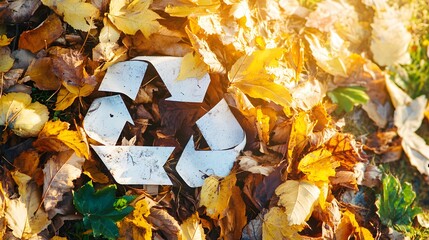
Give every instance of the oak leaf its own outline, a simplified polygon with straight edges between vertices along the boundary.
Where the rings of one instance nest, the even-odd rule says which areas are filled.
[[[78,30],[86,31],[86,32],[95,27],[93,23],[93,18],[98,16],[99,12],[97,8],[91,4],[84,1],[86,0],[42,0],[42,3],[47,6],[54,10],[57,14],[64,17],[64,21],[74,28]]]
[[[158,14],[149,9],[149,7],[153,0],[144,1],[140,0],[135,0],[131,1],[127,0],[116,0],[110,2],[110,10],[108,14],[108,17],[117,28],[127,34],[133,35],[140,30],[147,39],[151,34],[155,33],[159,30],[160,26],[157,20],[161,18]]]
[[[31,181],[31,177],[22,173],[16,171],[11,174],[18,187],[20,197],[16,199],[10,199],[6,198],[6,211],[5,215],[9,228],[11,229],[14,236],[21,239],[28,239],[44,230],[51,222],[48,218],[48,214],[39,207],[41,200],[41,194],[37,185],[35,182]]]
[[[65,192],[70,192],[74,186],[73,181],[81,175],[82,171],[82,166],[85,160],[83,157],[78,157],[73,150],[67,150],[59,153],[53,156],[47,161],[43,170],[44,175],[43,196],[45,210],[48,211],[56,207],[56,206],[62,199]]]
[[[282,206],[286,209],[287,220],[290,225],[299,225],[304,224],[306,220],[310,217],[314,206],[319,198],[320,190],[317,186],[312,183],[305,181],[287,180],[287,181],[278,186],[275,191],[276,195],[278,195],[280,199],[278,204]]]
[[[51,121],[47,122],[40,133],[39,132],[38,139],[32,145],[41,151],[55,151],[57,152],[66,151],[70,149],[73,149],[79,157],[85,157],[87,160],[89,157],[89,147],[85,136],[82,131],[78,131],[68,130],[70,125],[69,123],[60,121]]]

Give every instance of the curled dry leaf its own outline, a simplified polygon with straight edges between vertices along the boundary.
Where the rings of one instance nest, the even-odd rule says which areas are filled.
[[[82,131],[78,131],[68,130],[70,125],[69,123],[58,120],[59,121],[50,121],[46,123],[42,130],[39,134],[37,140],[32,145],[41,151],[53,151],[57,152],[66,151],[70,149],[74,150],[78,156],[82,157],[89,158],[89,148],[88,143],[85,136]]]
[[[40,25],[36,28],[32,30],[26,31],[21,34],[19,38],[19,42],[18,47],[20,48],[29,50],[34,53],[38,52],[40,50],[45,48],[61,36],[64,30],[63,29],[61,20],[54,14],[52,14]]]
[[[85,160],[83,157],[78,157],[73,150],[67,150],[59,153],[53,156],[47,161],[43,170],[44,175],[43,196],[44,205],[46,211],[49,211],[56,207],[57,204],[62,200],[64,193],[71,191],[74,186],[73,181],[81,175],[82,171],[82,166]]]
[[[14,133],[19,136],[24,137],[32,137],[36,136],[41,130],[44,125],[48,120],[49,116],[48,110],[46,106],[37,102],[32,103],[31,95],[24,93],[10,93],[0,97],[0,124],[11,128]]]

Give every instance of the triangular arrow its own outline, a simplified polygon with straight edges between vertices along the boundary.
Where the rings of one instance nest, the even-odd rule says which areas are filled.
[[[196,102],[201,103],[205,96],[207,90],[210,83],[210,78],[209,74],[204,75],[201,79],[194,78],[190,78],[183,80],[177,80],[180,70],[183,58],[181,57],[157,56],[140,56],[131,60],[135,60],[146,61],[152,64],[156,70],[172,96],[166,100],[170,101],[187,102]]]
[[[242,128],[230,110],[226,102],[223,98],[217,105],[196,122],[205,139],[212,151],[195,151],[193,137],[189,140],[182,154],[176,167],[177,171],[186,183],[191,187],[196,187],[203,186],[205,175],[214,175],[223,177],[228,175],[237,157],[246,144],[245,134]]]
[[[126,61],[117,63],[109,67],[98,90],[100,91],[115,92],[122,93],[135,100],[147,69],[148,63],[141,61]]]
[[[115,145],[125,124],[127,121],[134,124],[126,106],[123,101],[120,95],[114,95],[95,99],[92,103],[84,119],[83,126],[85,131],[89,137],[105,145]]]
[[[163,166],[166,162],[173,151],[175,147],[164,147],[142,146],[99,146],[91,145],[97,154],[102,160],[115,179],[120,184],[139,184],[162,185],[172,185],[172,183],[165,171]]]

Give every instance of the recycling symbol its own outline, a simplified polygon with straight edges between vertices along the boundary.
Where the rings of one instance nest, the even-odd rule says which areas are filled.
[[[121,95],[115,95],[98,98],[93,101],[84,119],[83,127],[88,136],[103,145],[90,145],[103,162],[118,183],[123,184],[173,185],[163,167],[174,150],[174,147],[158,146],[127,146],[115,145],[127,121],[132,124],[134,123]],[[176,168],[177,172],[190,187],[198,187],[203,185],[205,176],[212,175],[223,177],[229,174],[237,156],[244,147],[246,142],[245,134],[242,128],[230,110],[224,98],[196,122],[197,125],[211,150],[195,150],[193,136],[191,136],[178,161]],[[103,80],[98,90],[108,92],[122,93],[135,100],[149,64],[155,68],[171,95],[166,101],[202,103],[210,82],[210,76],[207,74],[200,79],[190,78],[181,81],[177,80],[183,58],[179,57],[157,57],[141,56],[128,61],[117,63],[109,67]]]

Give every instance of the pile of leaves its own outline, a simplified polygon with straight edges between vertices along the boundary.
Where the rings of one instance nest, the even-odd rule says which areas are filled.
[[[429,16],[424,14],[425,1],[351,0],[260,0],[158,0],[17,0],[0,2],[0,117],[1,133],[0,238],[6,239],[344,239],[429,238],[429,216],[427,212],[429,204],[428,184],[429,166],[427,91],[428,70]],[[94,99],[107,94],[96,91],[109,65],[140,55],[163,55],[184,57],[178,80],[210,74],[211,82],[203,103],[179,103],[164,101],[170,95],[155,70],[149,68],[135,102],[123,96],[136,124],[124,127],[120,142],[124,145],[177,147],[165,166],[174,186],[128,186],[116,184],[102,162],[88,146],[95,141],[88,139],[82,127],[83,117]],[[194,123],[223,98],[224,97],[246,134],[247,144],[228,177],[207,176],[201,188],[189,188],[174,169],[188,139],[194,134],[198,148],[206,148],[207,144]]]

